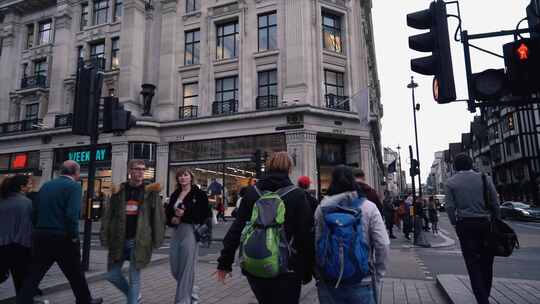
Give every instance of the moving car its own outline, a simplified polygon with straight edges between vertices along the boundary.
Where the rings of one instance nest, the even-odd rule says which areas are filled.
[[[503,219],[507,218],[511,218],[525,220],[536,220],[540,221],[540,208],[534,208],[529,205],[522,202],[507,201],[500,206],[501,216]]]

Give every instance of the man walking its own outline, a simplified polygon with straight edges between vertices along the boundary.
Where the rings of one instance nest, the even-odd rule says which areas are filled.
[[[490,232],[490,218],[495,217],[500,217],[499,203],[497,193],[491,178],[472,170],[472,160],[467,154],[458,154],[454,160],[454,167],[457,173],[448,180],[446,186],[446,209],[451,223],[455,226],[467,268],[473,292],[479,304],[488,304],[492,284],[494,256],[483,247]],[[487,202],[484,200],[487,195]]]
[[[383,205],[375,189],[374,189],[366,183],[366,181],[365,174],[363,170],[359,168],[355,168],[354,170],[353,168],[353,174],[357,183],[358,183],[360,187],[364,192],[366,194],[366,198],[370,201],[374,203],[377,207],[382,216],[383,212]]]
[[[81,205],[82,193],[81,185],[77,182],[80,177],[80,167],[76,162],[69,160],[63,163],[60,170],[61,176],[44,184],[39,191],[39,201],[36,212],[36,223],[33,235],[33,251],[35,255],[32,260],[28,276],[24,283],[22,290],[17,297],[17,304],[28,304],[33,303],[33,296],[40,282],[53,263],[56,262],[68,280],[75,296],[77,304],[97,304],[102,303],[102,298],[92,299],[85,277],[80,264],[79,218]]]
[[[140,288],[140,270],[148,265],[151,259],[152,249],[158,249],[163,240],[165,227],[164,212],[160,197],[160,184],[144,185],[145,162],[141,160],[133,160],[128,163],[129,181],[121,184],[111,197],[110,202],[102,221],[101,241],[103,245],[109,249],[108,259],[109,269],[106,279],[126,295],[128,304],[135,304],[141,301]],[[122,267],[125,261],[129,261],[129,283],[122,274]]]

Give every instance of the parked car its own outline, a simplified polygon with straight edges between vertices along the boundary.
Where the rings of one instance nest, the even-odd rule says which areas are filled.
[[[540,208],[536,208],[522,202],[507,201],[502,204],[500,208],[501,216],[503,219],[507,218],[511,218],[525,220],[540,220]]]
[[[439,211],[445,211],[445,195],[443,194],[437,194],[432,196],[434,196],[434,198],[435,202],[438,207]]]

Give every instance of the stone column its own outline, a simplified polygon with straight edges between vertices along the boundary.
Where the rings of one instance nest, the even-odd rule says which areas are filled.
[[[293,164],[294,166],[290,176],[291,180],[295,183],[298,177],[304,175],[310,177],[312,183],[311,188],[318,191],[317,186],[316,147],[316,137],[317,133],[313,131],[303,130],[298,131],[291,131],[286,133],[286,137],[287,151],[293,160]]]
[[[10,92],[14,90],[20,86],[21,77],[17,77],[17,71],[20,61],[20,38],[21,37],[20,26],[18,22],[18,18],[14,12],[10,12],[5,15],[4,22],[0,27],[0,39],[2,39],[2,46],[0,60],[0,122],[8,122],[10,118],[10,112],[14,112],[11,108]]]
[[[378,187],[377,186],[377,181],[373,173],[374,171],[374,163],[376,160],[372,152],[372,141],[368,138],[360,138],[360,161],[361,159],[360,168],[364,171],[366,178],[366,182],[374,188]]]
[[[169,121],[175,119],[176,90],[177,84],[175,80],[176,63],[175,44],[176,38],[178,34],[176,26],[176,15],[177,5],[176,0],[161,0],[161,39],[159,55],[160,56],[159,75],[159,80],[157,86],[157,92],[153,104],[157,106],[157,110],[152,111],[159,121]]]
[[[128,142],[118,142],[112,144],[111,160],[112,181],[114,185],[118,185],[126,180],[127,174],[127,164],[128,160],[129,146]]]
[[[54,163],[54,150],[52,149],[43,149],[41,150],[40,151],[40,168],[42,172],[42,174],[39,187],[40,187],[46,182],[50,180],[52,176]]]
[[[164,143],[160,144],[157,144],[156,167],[156,182],[160,184],[162,189],[161,193],[165,196],[166,195],[168,178],[169,170],[168,166],[169,160],[169,143]]]
[[[125,108],[133,112],[137,117],[141,112],[142,99],[140,95],[141,87],[143,80],[144,52],[145,54],[144,42],[145,36],[140,33],[145,33],[145,8],[144,1],[140,0],[125,0],[124,6],[120,44],[120,66],[121,76],[119,80],[119,90],[118,94],[120,101],[125,103]]]
[[[72,19],[72,15],[67,1],[59,1],[57,8],[57,12],[54,19],[55,41],[53,49],[52,64],[49,65],[50,69],[49,78],[49,94],[48,103],[44,120],[44,124],[50,127],[54,127],[54,120],[56,115],[63,112],[65,90],[64,85],[64,81],[70,74],[70,63],[67,61],[71,58],[72,42],[73,40],[71,31]]]

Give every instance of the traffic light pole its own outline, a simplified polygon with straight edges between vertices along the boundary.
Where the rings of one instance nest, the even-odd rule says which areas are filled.
[[[416,210],[414,210],[416,199],[415,177],[414,172],[414,160],[412,147],[413,146],[409,145],[409,154],[411,166],[410,167],[409,173],[411,178],[412,194],[413,202],[412,201],[413,215],[417,214],[416,213]],[[412,223],[413,229],[413,243],[417,242],[416,224],[414,223],[415,217],[414,215],[412,218],[413,225]]]
[[[422,193],[420,167],[419,149],[417,125],[416,110],[415,94],[414,91],[417,86],[418,88],[418,84],[414,82],[414,79],[412,75],[411,77],[411,81],[407,86],[407,88],[410,88],[412,93],[412,100],[414,125],[415,139],[416,150],[418,165],[418,178],[419,182],[418,186],[419,192],[419,197],[422,197]],[[414,176],[411,176],[413,180],[414,180]]]

